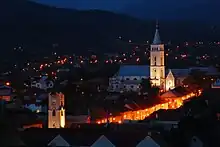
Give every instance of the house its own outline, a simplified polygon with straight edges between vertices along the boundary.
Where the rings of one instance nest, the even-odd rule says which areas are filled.
[[[36,77],[32,80],[31,85],[31,87],[34,87],[45,90],[50,89],[54,87],[54,81],[53,80],[48,78],[48,76],[43,76],[41,77]]]
[[[211,87],[214,88],[220,88],[220,79],[217,79],[212,85]]]
[[[193,91],[186,89],[188,88],[185,88],[180,86],[178,87],[177,87],[162,94],[161,95],[160,97],[165,100],[168,99],[166,100],[171,99],[181,98],[181,97],[189,94]]]
[[[29,129],[25,129],[25,130],[20,132],[22,141],[28,146],[57,146],[70,147],[68,146],[85,147],[134,147],[140,144],[140,145],[144,143],[149,144],[158,144],[159,147],[166,147],[166,142],[164,139],[163,135],[159,134],[154,134],[154,133],[149,135],[148,131],[142,131],[144,130],[138,131],[127,131],[129,130],[119,131],[111,130],[104,128],[92,128],[88,127],[87,129],[83,128],[67,129],[34,129],[36,128]],[[147,140],[142,140],[147,136],[149,136]]]
[[[7,102],[12,100],[12,88],[9,86],[1,85],[0,88],[0,100],[2,100],[7,101]]]
[[[53,146],[60,147],[70,147],[71,146],[61,135],[57,135],[53,140],[48,143],[48,146],[52,146],[53,147]]]
[[[155,142],[150,136],[148,136],[144,138],[136,147],[149,147],[147,146],[152,147],[160,147],[160,145]]]
[[[205,75],[210,76],[216,76],[220,75],[219,71],[214,67],[210,66],[208,67],[191,67],[187,69],[169,69],[168,75],[167,75],[166,79],[166,83],[167,87],[166,85],[167,90],[170,90],[167,88],[171,88],[171,89],[178,86],[182,86],[183,84],[184,79],[189,76],[190,73],[194,70],[198,70],[202,72],[204,72]]]
[[[43,111],[44,110],[42,105],[34,103],[30,104],[25,104],[24,107],[32,111],[33,112],[37,112],[38,113]]]
[[[115,145],[110,142],[112,141],[110,141],[103,135],[101,136],[93,143],[91,147],[117,147]]]
[[[204,145],[202,141],[196,136],[193,136],[189,144],[189,147],[204,147]]]
[[[178,128],[178,125],[180,121],[184,116],[184,114],[181,109],[180,107],[179,110],[159,110],[156,112],[155,112],[149,116],[149,117],[142,121],[144,122],[148,122],[150,123],[152,127],[160,127],[164,129],[165,130],[169,131],[173,128]]]

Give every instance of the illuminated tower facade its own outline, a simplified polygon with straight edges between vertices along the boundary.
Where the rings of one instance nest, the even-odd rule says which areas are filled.
[[[48,128],[64,128],[65,126],[65,117],[64,100],[64,95],[61,93],[49,93],[48,106]]]
[[[156,26],[156,30],[153,42],[151,46],[150,55],[150,75],[151,81],[153,86],[155,86],[159,87],[164,90],[165,88],[165,70],[164,53],[164,43],[163,45],[160,39],[158,23]]]

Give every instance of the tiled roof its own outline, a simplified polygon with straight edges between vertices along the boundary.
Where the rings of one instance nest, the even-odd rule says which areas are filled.
[[[150,75],[150,66],[148,65],[122,65],[119,70],[118,75],[119,76],[145,76],[149,77]]]
[[[156,29],[156,33],[155,31],[154,39],[152,44],[155,45],[160,45],[161,43],[161,41],[159,33],[159,29],[157,27]]]
[[[175,78],[176,77],[185,77],[189,75],[190,71],[189,69],[171,69],[171,71]]]

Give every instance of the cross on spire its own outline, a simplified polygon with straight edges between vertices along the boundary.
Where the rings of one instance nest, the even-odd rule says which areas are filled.
[[[159,32],[159,24],[157,19],[156,26],[156,31],[154,36],[153,45],[157,45],[161,44],[161,42]]]

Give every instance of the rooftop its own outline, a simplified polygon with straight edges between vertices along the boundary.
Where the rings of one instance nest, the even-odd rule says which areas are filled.
[[[118,76],[145,76],[149,77],[150,75],[150,66],[148,65],[122,65],[122,67],[121,65],[118,73]]]

